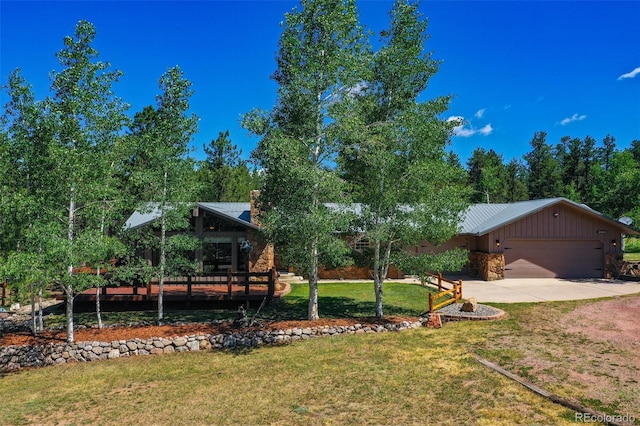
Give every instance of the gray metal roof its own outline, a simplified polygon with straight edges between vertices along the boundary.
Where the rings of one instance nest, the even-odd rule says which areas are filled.
[[[250,206],[250,202],[200,202],[195,205],[221,217],[232,221],[242,226],[249,227],[255,229],[260,229],[257,225],[251,223]]]
[[[240,225],[254,229],[258,229],[257,225],[251,223],[250,210],[250,202],[198,202],[195,206],[202,208],[224,219],[226,219]],[[148,225],[156,220],[160,217],[160,212],[157,205],[149,204],[147,206],[136,211],[128,218],[125,224],[125,229],[133,229]]]
[[[613,224],[621,228],[624,233],[631,235],[638,235],[638,232],[626,225],[616,220],[609,218],[585,205],[576,203],[563,197],[533,200],[512,203],[496,204],[477,204],[470,206],[464,215],[461,225],[461,229],[460,234],[473,235],[483,235],[541,210],[545,208],[559,203],[563,203],[583,211],[588,214]]]
[[[160,212],[157,203],[150,203],[138,210],[134,211],[130,217],[126,220],[124,227],[126,229],[135,229],[146,225],[154,221],[160,217]]]
[[[617,226],[627,235],[640,235],[639,232],[623,223],[608,217],[583,204],[579,204],[565,198],[554,198],[517,202],[513,203],[481,204],[471,205],[464,214],[461,224],[460,234],[467,235],[483,235],[545,208],[559,203],[563,203],[581,210],[586,213]],[[249,202],[200,202],[195,205],[223,218],[252,229],[260,229],[256,224],[251,223]],[[134,229],[149,224],[160,217],[159,210],[150,203],[144,213],[137,211],[130,216],[125,225],[125,229]],[[348,210],[359,214],[362,206],[358,204],[352,204]],[[327,207],[336,209],[345,207],[344,205],[327,203]]]

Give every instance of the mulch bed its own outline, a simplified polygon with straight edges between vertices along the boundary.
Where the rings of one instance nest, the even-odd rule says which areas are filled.
[[[153,326],[117,327],[79,329],[74,331],[74,338],[75,342],[88,341],[97,341],[108,342],[119,340],[143,339],[201,334],[216,334],[234,332],[245,330],[235,326],[230,322],[216,324],[202,324],[196,323],[190,324]],[[328,326],[348,326],[357,324],[368,325],[376,325],[394,323],[399,323],[405,321],[417,321],[417,318],[399,317],[388,317],[379,319],[375,318],[366,318],[322,319],[312,321],[295,321],[263,322],[260,329],[271,330]],[[7,333],[0,338],[0,346],[21,345],[45,345],[51,343],[65,343],[67,334],[65,330],[47,330],[35,336],[28,332]]]

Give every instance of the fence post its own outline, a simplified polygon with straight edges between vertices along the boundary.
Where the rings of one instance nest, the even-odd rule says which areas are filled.
[[[277,272],[275,268],[276,267],[273,267],[270,272],[268,276],[268,299],[269,303],[272,300],[275,293],[275,282],[277,278]]]
[[[461,300],[463,296],[462,295],[462,280],[459,280],[458,283],[459,287],[458,288],[459,292],[458,296],[458,300]]]
[[[441,292],[442,290],[442,273],[438,273],[438,292]]]
[[[434,298],[433,293],[429,293],[429,312],[432,313],[433,313]]]
[[[190,275],[188,276],[187,277],[187,302],[190,302],[192,294],[192,276]]]

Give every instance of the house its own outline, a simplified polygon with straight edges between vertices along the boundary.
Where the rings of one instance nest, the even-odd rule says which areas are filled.
[[[202,240],[202,246],[194,253],[199,272],[204,274],[212,272],[243,271],[247,269],[252,272],[269,272],[274,266],[274,253],[273,246],[262,242],[258,236],[260,228],[256,221],[257,215],[254,206],[252,193],[252,202],[198,202],[193,205],[190,231]],[[158,210],[151,209],[144,212],[135,211],[128,219],[125,225],[125,229],[135,229],[149,225],[159,218]],[[159,264],[159,255],[158,250],[147,249],[142,254],[147,261],[153,265]],[[241,250],[242,246],[245,241],[250,242],[252,249],[247,257]]]
[[[583,204],[579,204],[564,198],[553,198],[502,204],[476,204],[471,206],[464,215],[459,235],[442,245],[438,250],[445,250],[455,246],[469,249],[469,262],[465,269],[468,275],[488,280],[511,278],[609,278],[617,276],[622,258],[624,235],[640,235],[639,232],[620,222],[607,217]],[[434,250],[428,244],[423,249]]]
[[[553,198],[504,204],[476,204],[469,207],[462,220],[460,234],[436,248],[426,241],[418,247],[410,248],[413,253],[441,251],[456,247],[469,250],[469,262],[465,269],[468,275],[488,280],[511,278],[541,278],[550,277],[573,278],[608,278],[616,275],[622,259],[623,235],[640,235],[637,231],[586,206],[563,198]],[[194,254],[202,273],[224,270],[243,270],[246,266],[240,247],[243,241],[249,240],[254,248],[249,257],[249,271],[266,272],[274,266],[274,247],[260,241],[258,234],[260,229],[254,202],[256,193],[252,193],[252,201],[245,203],[195,203],[192,216],[192,231],[203,240],[203,247]],[[141,213],[136,212],[126,221],[128,229],[147,225],[158,218],[157,212]],[[157,264],[157,254],[149,250],[143,255],[152,263]],[[340,273],[342,279],[357,278],[349,276],[349,269]]]

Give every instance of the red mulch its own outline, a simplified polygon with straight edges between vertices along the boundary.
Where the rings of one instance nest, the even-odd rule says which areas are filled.
[[[74,338],[75,342],[88,341],[98,341],[109,342],[117,340],[128,340],[136,338],[145,339],[160,337],[170,337],[197,334],[215,334],[227,332],[236,332],[242,330],[229,323],[221,324],[196,324],[130,327],[112,327],[100,329],[79,329],[74,331]],[[405,321],[415,321],[415,318],[395,317],[389,317],[382,319],[372,318],[346,319],[322,319],[314,321],[286,321],[263,323],[262,329],[268,330],[328,326],[347,326],[356,324],[371,325],[394,323]],[[60,330],[48,330],[35,336],[28,332],[8,333],[0,338],[0,346],[21,345],[44,345],[50,343],[62,343],[66,341],[66,331]]]

